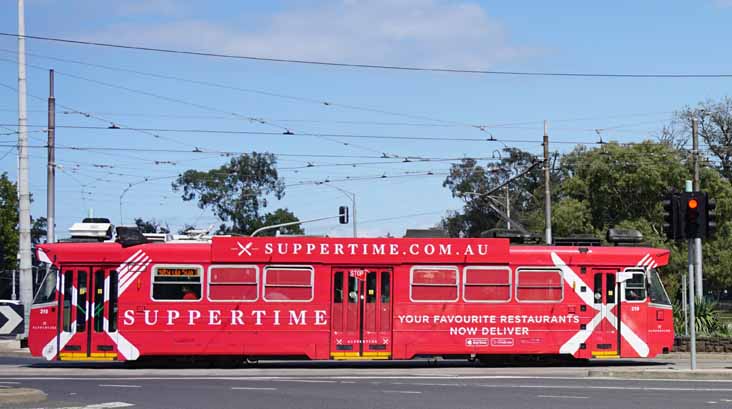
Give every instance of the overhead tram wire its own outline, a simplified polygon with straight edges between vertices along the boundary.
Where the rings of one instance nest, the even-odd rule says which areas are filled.
[[[19,35],[14,33],[0,32],[0,36],[38,40],[71,44],[170,54],[175,54],[205,57],[283,63],[350,68],[426,72],[512,76],[545,77],[607,78],[650,78],[657,79],[712,78],[732,78],[732,73],[700,74],[696,73],[674,74],[625,73],[597,73],[575,72],[513,71],[482,70],[430,67],[387,65],[358,63],[350,63],[327,61],[251,56],[201,51],[183,50],[120,44],[101,42],[77,40],[55,37],[27,35]]]
[[[497,138],[493,136],[486,138],[464,137],[429,137],[415,136],[381,135],[347,134],[342,133],[334,134],[326,134],[320,133],[319,135],[342,139],[364,139],[441,142],[493,142],[500,143],[507,147],[506,143],[517,144],[540,144],[541,141],[533,139]],[[254,135],[267,136],[290,136],[276,132],[212,129],[159,128],[144,128],[128,127],[124,129],[135,131],[142,130],[159,133],[188,133],[211,134]],[[599,141],[588,144],[585,137],[582,141],[562,140],[553,140],[551,144],[588,145],[602,145],[608,143],[607,141]],[[76,125],[57,125],[56,128],[99,130],[111,130],[107,127]],[[408,156],[400,156],[393,158],[405,160],[418,159],[420,157]],[[637,144],[643,142],[616,142],[622,145]],[[294,135],[305,136],[314,136],[314,133],[302,133]],[[44,125],[26,125],[30,128],[44,127]],[[381,159],[386,159],[393,156],[382,154]],[[216,151],[208,150],[204,153],[217,153]],[[10,126],[13,124],[0,124],[0,126]]]
[[[406,118],[433,121],[444,125],[459,126],[481,129],[481,125],[472,124],[432,117],[424,115],[412,114],[391,111],[377,108],[361,106],[330,101],[291,95],[235,86],[208,81],[197,80],[164,74],[154,73],[91,63],[63,58],[40,55],[41,54],[26,53],[29,55],[52,60],[88,66],[121,72],[125,72],[148,77],[184,82],[223,89],[227,89],[242,92],[303,102],[316,104],[324,107],[337,107],[346,109]],[[8,53],[15,54],[15,51],[0,48],[0,51]]]
[[[483,137],[479,138],[473,137],[460,137],[456,138],[446,137],[397,136],[395,135],[371,135],[319,133],[305,132],[291,134],[296,136],[322,136],[336,138],[384,139],[389,140],[441,141],[446,142],[499,142],[522,143],[541,143],[537,140],[529,140],[497,139],[491,136],[487,138]],[[227,134],[277,136],[289,136],[290,134],[277,132],[235,130],[215,129],[195,129],[173,128],[155,128],[127,127],[123,129],[134,131],[142,131],[168,133],[189,133],[212,134]],[[115,130],[108,127],[76,125],[57,125],[56,128],[99,130]],[[43,127],[43,125],[28,125],[28,127]],[[400,159],[408,156],[394,156]],[[211,153],[214,151],[205,151]],[[2,126],[7,124],[0,124]]]
[[[70,112],[108,124],[109,129],[118,128],[127,127],[119,122],[111,120],[89,113],[77,109],[57,102],[55,106],[63,108]],[[171,138],[163,137],[147,131],[137,131],[139,132],[153,137],[158,139],[162,139],[184,146],[193,146],[191,145]],[[0,82],[0,86],[11,90],[17,93],[17,88]],[[47,98],[31,94],[26,94],[35,99],[43,101],[47,101]],[[4,60],[1,57],[0,60]]]
[[[459,125],[443,124],[421,123],[357,120],[336,120],[314,119],[275,118],[271,119],[264,118],[262,119],[281,122],[323,123],[345,125],[403,126],[408,127],[456,127]],[[114,112],[90,112],[91,114],[165,119],[216,119],[220,120],[233,119],[230,116],[164,113]],[[548,121],[553,123],[562,122],[575,122],[593,120],[604,120],[617,118],[658,116],[672,114],[672,110],[664,112],[608,115],[600,117],[583,117],[567,119],[549,119]],[[543,125],[543,120],[531,121],[488,124],[479,125],[487,129],[536,129],[538,128],[524,125]],[[617,127],[600,126],[591,128],[552,127],[553,130],[570,130],[593,131],[597,129],[608,129]],[[16,112],[17,109],[0,108],[0,112]],[[28,110],[28,112],[43,113],[47,110]],[[70,114],[74,112],[61,111],[60,114]],[[656,121],[647,121],[653,123],[665,121],[661,119]]]
[[[55,74],[112,88],[124,90],[128,92],[135,93],[163,100],[169,102],[173,102],[183,104],[207,111],[222,113],[253,123],[277,128],[283,131],[283,134],[293,134],[292,128],[259,118],[244,115],[237,112],[231,112],[202,104],[162,95],[121,85],[114,84],[104,81],[89,78],[61,71],[55,70]],[[339,141],[311,132],[311,136],[346,146],[350,146],[375,153],[381,151],[368,147],[356,144]],[[47,71],[49,68],[27,63],[28,67]],[[14,59],[0,58],[0,61],[18,63]],[[400,155],[391,154],[391,156],[400,157]]]

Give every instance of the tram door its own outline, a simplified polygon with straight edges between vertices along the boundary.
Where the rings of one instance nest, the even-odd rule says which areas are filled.
[[[620,352],[619,345],[619,332],[617,304],[619,299],[617,291],[616,277],[616,273],[613,269],[612,271],[594,271],[594,302],[601,320],[594,332],[600,336],[595,337],[596,341],[591,346],[592,355],[598,357],[614,357],[618,356]]]
[[[86,359],[95,360],[112,360],[117,358],[113,343],[108,334],[117,331],[118,309],[117,301],[118,287],[118,276],[117,272],[108,268],[87,266],[81,267],[65,266],[61,269],[60,294],[59,299],[58,342],[65,344],[60,346],[59,359],[80,360]]]
[[[381,268],[334,268],[332,272],[331,341],[331,357],[335,359],[390,359],[391,353],[392,295],[391,297],[392,273],[391,269]]]

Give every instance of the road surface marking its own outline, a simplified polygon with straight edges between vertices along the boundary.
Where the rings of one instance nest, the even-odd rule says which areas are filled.
[[[304,379],[282,379],[284,380],[279,380],[277,381],[289,382],[293,382],[312,383],[337,383],[337,381],[333,380],[324,380]]]
[[[97,386],[104,387],[109,387],[128,388],[141,388],[141,386],[139,385],[119,384],[100,384]]]
[[[609,390],[626,390],[649,391],[674,391],[697,392],[732,392],[732,389],[716,388],[686,388],[654,387],[632,386],[604,386],[582,385],[533,385],[507,384],[503,385],[499,384],[475,384],[474,386],[487,388],[502,389],[586,389]]]
[[[128,407],[135,406],[135,405],[130,403],[124,402],[108,402],[106,403],[102,403],[89,405],[85,406],[63,407],[57,408],[58,409],[108,409]]]
[[[732,380],[682,379],[651,379],[595,377],[585,378],[575,376],[571,377],[553,376],[526,376],[498,375],[482,376],[470,375],[460,376],[456,375],[442,376],[389,375],[385,376],[366,375],[358,376],[318,376],[318,379],[343,380],[514,380],[518,379],[539,380],[571,380],[595,383],[600,383],[604,382],[613,383],[632,381],[641,381],[645,383],[692,383],[717,384],[732,383]],[[283,381],[306,378],[307,376],[290,375],[286,376],[133,376],[129,377],[119,376],[113,376],[105,379],[112,381],[176,380],[247,380],[268,381],[279,380]],[[100,377],[78,376],[15,376],[11,377],[5,376],[0,376],[0,380],[33,380],[98,381]]]
[[[382,390],[383,393],[392,393],[411,394],[420,394],[423,392],[419,391],[415,391],[397,390]]]
[[[537,397],[544,398],[568,399],[586,399],[590,397],[586,396],[581,396],[561,395],[537,395]]]
[[[277,390],[277,388],[271,387],[231,387],[232,390],[266,390],[268,391]]]
[[[0,381],[0,384],[20,384],[20,382],[10,381]]]
[[[357,382],[353,381],[340,381],[341,384],[354,384]]]

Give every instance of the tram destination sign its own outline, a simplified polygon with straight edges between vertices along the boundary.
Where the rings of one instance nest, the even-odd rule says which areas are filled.
[[[344,238],[273,237],[269,238],[227,237],[214,237],[212,245],[212,258],[214,262],[300,262],[343,263],[449,263],[482,262],[504,262],[508,261],[509,243],[507,239],[467,239],[367,238],[360,239]]]

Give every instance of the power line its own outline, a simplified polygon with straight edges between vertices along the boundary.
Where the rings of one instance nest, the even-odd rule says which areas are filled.
[[[268,62],[287,63],[348,68],[371,69],[421,72],[455,73],[487,75],[516,76],[543,77],[615,78],[677,79],[690,78],[732,78],[732,74],[723,73],[719,74],[658,74],[636,73],[596,73],[572,72],[513,71],[481,70],[432,67],[408,66],[353,63],[285,58],[278,58],[242,55],[186,50],[171,49],[100,42],[67,39],[63,38],[42,36],[20,35],[13,33],[0,32],[0,36],[57,42],[71,44],[151,52],[232,59]]]
[[[237,130],[211,129],[157,128],[129,127],[121,128],[114,128],[98,126],[70,125],[56,125],[56,128],[96,130],[117,130],[121,129],[133,131],[159,132],[162,133],[183,133],[216,134],[251,135],[278,136],[302,136],[321,137],[344,138],[382,139],[405,140],[438,141],[490,142],[499,140],[492,137],[484,138],[472,138],[462,137],[456,138],[434,137],[408,136],[378,135],[338,134],[329,133],[295,132],[290,131],[282,132],[249,131]],[[507,142],[539,142],[528,140],[500,140]],[[387,156],[401,158],[401,156],[384,153]],[[28,127],[40,127],[44,128],[44,125],[28,125]],[[4,126],[8,124],[0,124],[0,126]]]
[[[184,82],[211,87],[231,90],[259,95],[286,99],[296,101],[316,104],[322,107],[337,107],[352,110],[416,119],[432,121],[447,125],[468,127],[482,130],[482,126],[437,118],[421,115],[404,113],[369,107],[340,103],[328,100],[289,95],[280,93],[236,86],[209,81],[197,80],[166,74],[162,74],[129,69],[99,64],[90,63],[82,61],[30,53],[25,53],[28,55],[58,61],[105,69],[121,72],[125,72],[148,77]],[[0,51],[12,54],[16,53],[14,50],[0,49]]]
[[[55,74],[69,77],[75,79],[126,91],[159,99],[169,102],[173,102],[195,107],[204,110],[228,114],[239,119],[243,119],[251,123],[255,123],[276,128],[283,130],[286,135],[292,132],[288,127],[266,120],[241,114],[237,112],[231,112],[202,104],[181,99],[171,97],[120,85],[63,72],[56,70]],[[312,136],[328,141],[372,152],[379,152],[372,148],[356,144],[343,142],[324,136],[314,134]],[[32,64],[25,64],[29,67],[42,70],[46,70],[49,68],[39,66]],[[0,61],[13,62],[17,62],[12,59],[0,58]],[[112,122],[111,128],[115,128],[119,127],[117,123]],[[160,136],[152,134],[155,138]]]

